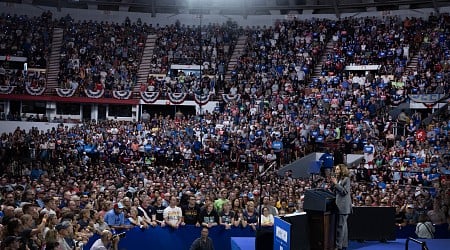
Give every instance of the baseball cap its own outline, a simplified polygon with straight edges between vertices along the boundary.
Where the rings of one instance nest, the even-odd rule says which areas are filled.
[[[123,204],[119,202],[120,203],[116,203],[114,206],[115,209],[123,209],[124,208]]]
[[[71,226],[70,222],[66,221],[64,221],[60,223],[55,226],[55,228],[57,231],[61,231],[60,230],[69,228]]]

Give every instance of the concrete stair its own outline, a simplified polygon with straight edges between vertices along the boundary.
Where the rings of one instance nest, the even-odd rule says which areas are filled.
[[[411,58],[409,60],[406,67],[406,71],[410,71],[411,70],[413,72],[417,70],[417,68],[419,60],[419,53],[417,52],[415,52]]]
[[[227,81],[231,80],[231,73],[232,69],[236,66],[240,56],[242,56],[242,55],[246,48],[247,37],[246,35],[242,35],[240,36],[239,36],[234,50],[233,51],[232,55],[228,63],[227,71],[226,72],[225,77],[225,81]]]
[[[51,95],[55,94],[55,88],[58,88],[58,78],[59,70],[60,56],[63,39],[63,35],[64,31],[62,28],[54,28],[53,33],[52,41],[51,50],[47,67],[47,83],[46,94]]]
[[[149,34],[147,37],[142,57],[137,75],[138,79],[137,78],[137,83],[133,90],[135,93],[139,93],[141,84],[147,82],[148,76],[150,72],[151,63],[150,63],[153,56],[153,52],[155,47],[157,36],[156,34]]]
[[[323,52],[322,50],[322,54],[319,60],[316,65],[315,64],[314,70],[311,76],[313,78],[320,77],[322,72],[322,67],[326,61],[327,57],[328,54],[333,52],[334,47],[334,43],[332,39],[330,39],[327,43]]]

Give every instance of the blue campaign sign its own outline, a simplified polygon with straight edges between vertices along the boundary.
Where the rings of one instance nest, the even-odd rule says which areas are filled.
[[[275,217],[274,224],[274,250],[290,250],[290,230],[291,224],[277,217]]]

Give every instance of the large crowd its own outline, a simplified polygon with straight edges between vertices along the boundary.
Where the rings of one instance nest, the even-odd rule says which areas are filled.
[[[215,24],[202,25],[199,27],[186,25],[179,22],[163,27],[158,27],[157,32],[157,37],[153,53],[151,73],[169,73],[170,64],[185,64],[190,65],[192,64],[203,65],[204,74],[209,75],[213,75],[217,73],[218,64],[228,62],[236,42],[241,31],[234,22],[229,21],[221,25]]]
[[[53,27],[52,12],[44,12],[40,17],[31,17],[24,15],[11,15],[3,13],[0,17],[0,54],[6,58],[0,66],[0,86],[16,86],[15,93],[25,93],[25,87],[28,86],[36,87],[40,86],[44,87],[46,83],[45,73],[38,70],[46,68],[49,55],[49,49],[51,46]],[[21,58],[25,58],[28,68],[39,69],[27,72],[22,67],[18,68],[13,65],[15,60],[25,61]],[[10,60],[14,57],[19,59]]]
[[[271,226],[271,217],[302,211],[305,191],[320,184],[309,179],[293,178],[288,171],[282,177],[275,174],[279,168],[312,152],[327,152],[334,156],[334,164],[345,162],[345,154],[359,153],[364,155],[363,163],[351,166],[353,206],[393,206],[397,208],[396,225],[400,227],[421,222],[425,214],[434,225],[450,223],[449,148],[450,117],[444,112],[425,123],[425,112],[404,110],[395,116],[389,113],[390,108],[408,100],[407,93],[448,93],[448,62],[449,34],[442,24],[447,22],[445,16],[432,16],[429,20],[413,19],[399,20],[395,18],[377,21],[371,18],[339,21],[280,21],[272,28],[256,30],[246,29],[240,30],[248,35],[247,49],[233,72],[231,80],[213,85],[228,94],[241,94],[242,98],[220,104],[215,111],[202,115],[169,117],[144,113],[140,121],[89,121],[70,127],[55,122],[55,129],[42,132],[38,127],[28,131],[18,128],[14,132],[2,134],[0,140],[0,181],[2,212],[2,249],[17,249],[17,244],[26,244],[31,249],[60,246],[74,247],[107,228],[121,230],[133,227],[169,226],[176,228],[185,224],[232,227],[256,227],[259,215],[263,218],[262,226]],[[72,31],[64,33],[67,40],[61,67],[65,75],[76,68],[73,63],[79,63],[77,74],[86,73],[85,77],[102,81],[134,82],[131,57],[136,60],[145,38],[138,24],[115,25],[86,22],[75,24],[70,18],[62,22]],[[350,63],[369,63],[369,61],[392,67],[394,77],[343,73],[342,67]],[[172,57],[191,47],[195,51],[201,48],[185,37],[176,35],[177,25],[166,29],[167,38],[159,37],[157,42],[172,48]],[[325,55],[331,63],[324,66],[325,74],[318,78],[310,77],[325,48],[325,43],[330,36],[336,46],[333,54]],[[223,46],[238,33],[226,33],[230,26],[210,27],[219,33],[206,39],[212,44]],[[417,72],[408,72],[403,69],[413,48],[420,50]],[[111,32],[111,37],[91,36],[94,29]],[[263,176],[258,174],[274,162],[276,166]],[[218,53],[204,43],[205,54]],[[188,27],[180,27],[183,32],[198,32]],[[355,23],[360,23],[359,30],[351,30]],[[361,47],[378,53],[364,53]],[[330,188],[325,178],[322,188]],[[122,36],[131,31],[137,36],[127,36]],[[407,37],[416,30],[415,38]],[[175,46],[185,41],[187,46]],[[18,243],[21,236],[27,242]],[[379,57],[383,49],[387,55]],[[263,214],[257,215],[261,205]]]

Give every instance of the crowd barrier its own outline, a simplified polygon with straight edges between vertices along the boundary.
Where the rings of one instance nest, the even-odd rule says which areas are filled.
[[[177,229],[173,229],[168,227],[152,227],[142,230],[136,227],[127,231],[126,232],[126,236],[119,241],[119,250],[129,250],[152,249],[166,249],[189,250],[190,246],[194,240],[200,236],[201,228],[189,225],[185,225]],[[209,229],[209,235],[213,240],[215,250],[231,250],[231,237],[255,237],[255,232],[251,227],[239,228],[234,227],[228,230],[221,226],[217,226]],[[89,250],[94,241],[100,237],[95,234],[84,247],[85,250]]]
[[[174,229],[167,227],[153,227],[142,230],[136,227],[127,231],[125,238],[121,239],[119,245],[119,250],[161,249],[167,249],[188,250],[193,241],[200,236],[201,227],[186,225],[178,229]],[[217,226],[210,229],[209,234],[213,241],[216,250],[231,250],[231,237],[255,237],[255,232],[251,227],[243,228],[238,228],[234,227],[228,230],[221,226]],[[396,238],[401,239],[411,237],[416,237],[414,224],[403,227],[396,227]],[[436,226],[435,238],[442,239],[450,239],[450,232],[448,229],[449,224],[444,224]],[[94,235],[84,247],[85,250],[89,250],[94,241],[98,239],[99,235]]]

